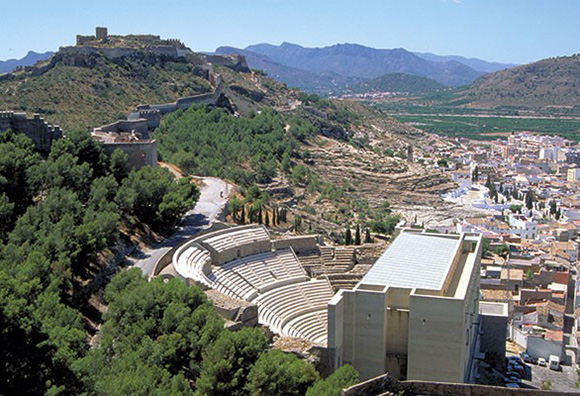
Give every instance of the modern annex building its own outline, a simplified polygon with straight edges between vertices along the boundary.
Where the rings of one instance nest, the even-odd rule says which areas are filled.
[[[334,368],[351,363],[359,372],[362,380],[386,373],[400,379],[429,380],[451,382],[466,382],[470,379],[472,363],[478,343],[478,327],[479,273],[482,244],[482,236],[478,234],[447,235],[403,230],[360,282],[351,290],[340,290],[328,304],[328,347],[334,351]]]

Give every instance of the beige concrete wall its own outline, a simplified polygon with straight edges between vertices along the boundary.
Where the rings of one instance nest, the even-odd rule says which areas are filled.
[[[381,292],[361,290],[357,290],[355,294],[353,309],[354,332],[352,332],[353,356],[353,364],[359,372],[361,378],[370,378],[384,373],[385,369],[386,339],[386,294]]]
[[[410,302],[408,366],[408,379],[419,380],[433,380],[449,382],[462,382],[464,377],[464,352],[467,335],[464,327],[466,320],[464,313],[464,302],[460,300],[427,296],[411,295]]]
[[[340,367],[343,363],[344,324],[344,319],[345,299],[343,295],[346,290],[339,290],[328,303],[328,337],[327,341],[328,348],[332,351],[333,359],[332,365],[334,370]]]

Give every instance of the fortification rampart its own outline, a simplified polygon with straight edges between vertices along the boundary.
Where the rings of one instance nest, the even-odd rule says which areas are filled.
[[[250,69],[244,56],[235,54],[231,55],[206,55],[207,62],[212,63],[218,64],[239,72],[250,72]]]
[[[34,114],[32,118],[27,118],[26,113],[17,113],[10,111],[3,112],[0,112],[0,130],[6,130],[10,129],[17,133],[22,133],[32,140],[38,150],[46,152],[49,152],[53,141],[62,138],[63,134],[59,126],[54,126],[48,123],[38,114]]]
[[[134,119],[120,120],[110,124],[98,127],[94,129],[93,133],[111,133],[115,134],[122,133],[127,133],[138,134],[140,138],[144,140],[149,139],[149,124],[147,119],[143,118]]]
[[[187,110],[193,105],[198,104],[202,104],[210,106],[215,106],[219,105],[223,98],[221,77],[213,72],[208,74],[215,84],[215,90],[210,93],[180,98],[175,102],[171,103],[139,105],[135,110],[127,116],[128,120],[146,119],[150,130],[159,126],[161,118],[167,114],[179,110]]]
[[[128,154],[128,163],[131,169],[138,169],[144,166],[150,166],[155,167],[157,164],[157,145],[156,140],[149,140],[141,142],[139,141],[131,142],[103,142],[106,153],[110,155],[117,148]]]

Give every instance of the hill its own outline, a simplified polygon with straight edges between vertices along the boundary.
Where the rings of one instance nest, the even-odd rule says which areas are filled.
[[[315,72],[296,68],[279,63],[271,59],[267,56],[256,52],[226,46],[217,48],[215,53],[230,55],[235,54],[244,56],[249,66],[254,69],[263,70],[269,76],[281,82],[285,83],[290,87],[297,88],[303,91],[313,93],[326,94],[356,83],[362,79],[351,77],[346,77],[330,71],[326,72]]]
[[[428,78],[401,73],[392,73],[386,75],[350,86],[342,92],[345,93],[373,93],[388,92],[395,93],[418,94],[424,94],[447,88],[438,82]]]
[[[482,106],[489,107],[510,106],[534,109],[557,108],[567,108],[580,107],[580,55],[578,55],[546,59],[527,65],[520,66],[481,77],[472,84],[467,92],[466,99],[470,100],[472,106]]]
[[[470,58],[454,55],[438,55],[431,53],[426,53],[414,52],[414,54],[424,59],[435,62],[440,62],[455,61],[463,64],[477,71],[484,73],[491,73],[517,66],[517,64],[510,64],[495,62],[490,62],[476,58]]]
[[[0,61],[0,74],[5,73],[9,73],[20,67],[32,66],[39,61],[43,61],[48,59],[54,54],[53,52],[37,53],[33,51],[29,51],[26,56],[20,59],[11,59],[4,61]]]
[[[404,49],[376,49],[355,44],[337,44],[332,46],[320,48],[306,48],[292,43],[284,43],[279,46],[268,44],[259,44],[246,47],[246,50],[264,55],[276,62],[287,66],[312,72],[333,72],[344,76],[370,79],[391,73],[403,73],[427,77],[449,86],[457,86],[469,84],[482,74],[456,61],[434,62],[424,59]]]
[[[0,109],[40,113],[51,123],[59,125],[65,129],[76,128],[84,129],[115,121],[130,111],[139,103],[163,103],[173,101],[180,97],[210,92],[212,87],[205,77],[205,72],[197,65],[184,59],[170,59],[163,57],[157,57],[147,51],[135,49],[127,52],[126,56],[115,58],[108,57],[104,52],[96,51],[89,53],[82,47],[67,47],[60,50],[48,61],[31,71],[20,71],[0,77],[0,91],[6,94],[0,96]]]
[[[7,374],[0,377],[0,387],[8,394],[235,394],[242,389],[273,389],[282,380],[291,393],[303,393],[319,379],[314,367],[295,356],[271,349],[261,329],[228,330],[201,289],[176,280],[147,282],[138,269],[120,270],[126,254],[145,242],[143,235],[171,232],[199,197],[199,191],[187,178],[176,182],[172,173],[160,166],[128,171],[127,158],[119,151],[107,155],[102,144],[81,127],[53,143],[49,156],[42,158],[23,134],[0,132],[0,204],[3,222],[0,226],[0,341],[6,351],[0,358]],[[28,106],[27,99],[42,105],[48,119],[58,119],[76,129],[84,122],[101,123],[133,108],[140,102],[173,100],[180,95],[214,90],[227,98],[227,106],[196,104],[166,113],[156,131],[161,159],[180,166],[185,173],[224,177],[236,184],[229,204],[242,210],[241,220],[272,225],[276,207],[278,232],[319,233],[334,241],[344,241],[346,224],[371,228],[375,233],[390,234],[399,217],[393,211],[405,210],[418,221],[439,221],[435,216],[458,217],[454,207],[441,201],[440,193],[455,186],[440,172],[404,158],[409,153],[426,153],[427,148],[451,145],[432,135],[398,123],[377,110],[346,101],[326,99],[292,90],[260,73],[249,70],[243,58],[207,56],[190,52],[174,40],[160,41],[156,35],[112,37],[105,43],[91,36],[85,38],[89,44],[60,50],[51,60],[30,70],[3,77],[0,87],[12,89],[2,99],[2,106],[13,102]],[[146,250],[135,252],[141,258]]]

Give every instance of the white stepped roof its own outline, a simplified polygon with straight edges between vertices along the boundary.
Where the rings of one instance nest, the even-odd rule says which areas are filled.
[[[408,232],[403,232],[397,237],[372,267],[359,284],[440,290],[442,287],[452,263],[454,257],[462,242],[459,236],[453,237],[434,234],[427,234]]]

